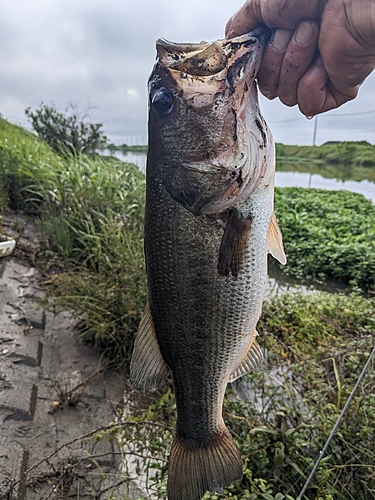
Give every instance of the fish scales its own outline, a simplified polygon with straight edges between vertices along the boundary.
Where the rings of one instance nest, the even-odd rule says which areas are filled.
[[[207,404],[207,398],[223,394],[230,374],[240,362],[249,344],[261,312],[260,308],[266,276],[258,277],[257,269],[266,269],[266,253],[258,251],[257,247],[249,246],[244,257],[245,269],[236,280],[232,275],[218,280],[217,263],[217,252],[224,230],[217,221],[208,216],[196,217],[164,193],[156,194],[152,186],[147,196],[146,228],[147,268],[150,286],[150,304],[163,358],[172,371],[178,410],[178,425],[185,434],[193,437],[208,426],[216,425],[219,429],[221,422],[221,411],[217,412],[217,405],[221,405],[221,401],[214,407]],[[262,229],[262,223],[255,218],[250,238]],[[266,234],[263,229],[262,240],[253,238],[257,243],[266,246]],[[270,219],[271,213],[264,212],[263,217]],[[166,210],[157,210],[161,202]],[[172,212],[174,224],[170,224]]]
[[[263,358],[256,340],[256,324],[260,316],[267,275],[267,251],[285,263],[280,232],[273,214],[274,164],[273,140],[258,107],[255,79],[266,37],[249,35],[231,41],[222,40],[209,44],[180,45],[158,40],[158,61],[150,78],[150,105],[145,226],[145,250],[149,295],[149,301],[137,335],[131,365],[131,377],[135,385],[146,390],[161,386],[170,370],[172,374],[177,408],[176,434],[170,457],[168,487],[168,500],[199,500],[206,492],[223,488],[242,476],[242,464],[239,452],[222,419],[222,404],[227,383],[255,368]]]

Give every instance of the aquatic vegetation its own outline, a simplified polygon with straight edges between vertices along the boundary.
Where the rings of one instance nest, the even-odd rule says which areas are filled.
[[[143,216],[145,197],[145,177],[136,167],[114,159],[80,156],[62,159],[34,134],[0,119],[0,211],[4,211],[9,207],[22,211],[40,222],[46,237],[46,246],[36,257],[38,265],[42,266],[48,276],[49,287],[61,306],[74,308],[80,320],[79,327],[84,339],[95,344],[111,358],[127,363],[137,326],[146,301],[146,283],[143,252]],[[343,191],[337,192],[312,189],[278,188],[276,192],[275,209],[283,233],[288,262],[282,269],[292,274],[323,279],[334,277],[359,286],[374,288],[375,276],[375,216],[375,206],[360,195]]]
[[[146,284],[143,260],[143,215],[145,178],[135,167],[118,161],[78,157],[63,160],[31,133],[0,120],[0,210],[5,211],[9,205],[39,220],[46,234],[46,246],[36,257],[36,263],[46,271],[46,283],[58,305],[76,310],[82,337],[100,348],[116,362],[128,363],[133,338],[146,300]],[[296,498],[318,452],[322,447],[372,347],[375,327],[375,302],[357,295],[322,294],[286,294],[265,304],[259,327],[262,346],[267,352],[267,365],[245,378],[246,382],[239,380],[227,393],[224,409],[224,417],[241,450],[245,462],[243,482],[215,495],[206,495],[206,499],[289,500]],[[289,272],[323,279],[334,276],[362,286],[374,287],[374,205],[359,195],[345,192],[284,188],[276,190],[276,211],[284,236]],[[374,368],[371,367],[308,491],[307,498],[324,500],[339,499],[367,500],[374,497],[375,427]],[[175,404],[171,390],[156,397],[152,406],[123,418],[156,423],[152,432],[139,433],[139,427],[130,425],[124,435],[145,458],[149,490],[154,498],[164,499],[167,471],[165,459],[171,444],[171,429],[175,422]],[[253,393],[255,400],[249,401],[248,393]]]
[[[283,272],[300,276],[308,276],[318,279],[323,280],[329,277],[339,279],[352,285],[371,289],[375,288],[375,205],[361,195],[345,191],[329,191],[316,189],[284,188],[276,188],[275,209],[284,238],[285,251],[288,259],[287,265],[282,268]]]

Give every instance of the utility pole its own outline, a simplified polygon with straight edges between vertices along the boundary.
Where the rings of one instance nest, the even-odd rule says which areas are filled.
[[[313,146],[315,146],[316,138],[316,134],[318,130],[318,115],[315,116],[314,127],[313,142]]]
[[[313,140],[313,146],[317,145],[316,144],[317,127],[318,125],[318,114],[317,116],[316,114],[314,123]]]

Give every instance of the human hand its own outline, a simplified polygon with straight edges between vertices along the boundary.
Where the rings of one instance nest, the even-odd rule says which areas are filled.
[[[375,1],[368,0],[246,0],[245,4],[228,22],[226,28],[226,36],[230,38],[244,34],[263,24],[275,30],[266,48],[258,76],[259,87],[262,93],[271,100],[277,97],[286,105],[293,106],[297,104],[304,115],[311,116],[333,109],[356,97],[360,85],[375,67]]]

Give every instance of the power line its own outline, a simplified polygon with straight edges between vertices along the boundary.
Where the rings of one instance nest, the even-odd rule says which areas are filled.
[[[355,116],[369,114],[373,114],[375,113],[375,109],[371,111],[359,112],[355,113],[351,113],[335,114],[331,114],[325,115],[321,114],[320,116],[330,117],[334,117],[351,116]]]
[[[307,120],[307,118],[303,116],[300,116],[302,117],[292,119],[276,121],[271,121],[267,120],[267,123],[271,124],[278,123],[285,123],[294,122],[296,121]]]
[[[323,113],[315,116],[318,116],[326,118],[336,117],[353,116],[366,115],[371,114],[375,114],[375,110],[370,111],[352,113],[332,114],[325,114]],[[296,121],[308,120],[305,116],[300,116],[300,117],[292,119],[284,120],[278,120],[274,121],[269,120],[268,122],[269,124],[282,123],[288,123]]]

